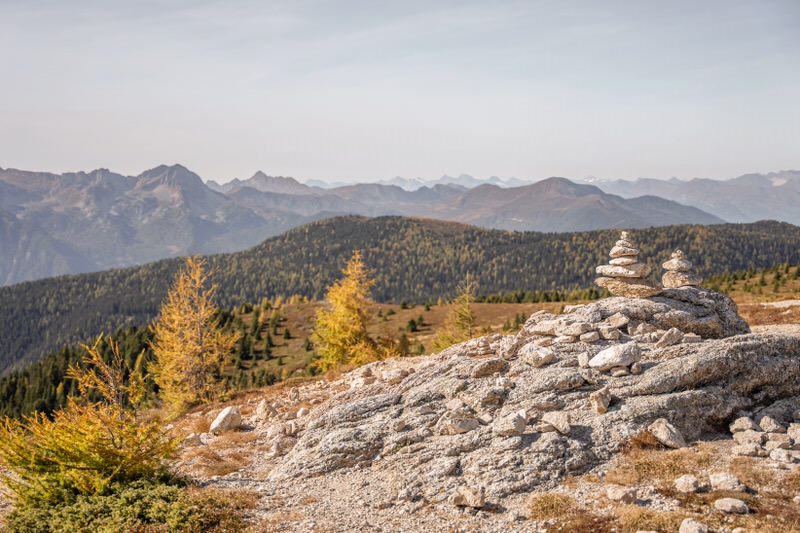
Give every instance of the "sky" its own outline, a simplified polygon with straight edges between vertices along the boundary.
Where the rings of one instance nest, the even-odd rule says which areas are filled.
[[[378,181],[396,176],[434,178],[444,174],[542,179],[550,176],[618,178],[728,178],[747,173],[800,168],[800,4],[797,0],[465,1],[226,1],[0,0],[0,167],[59,172],[108,168],[131,176],[163,163],[181,163],[207,179],[247,178],[257,170],[302,179]]]

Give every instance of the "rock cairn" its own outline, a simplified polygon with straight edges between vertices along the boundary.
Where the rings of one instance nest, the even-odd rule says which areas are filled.
[[[687,286],[699,286],[702,282],[702,278],[699,276],[690,272],[692,266],[691,262],[685,259],[684,254],[681,250],[677,250],[671,254],[671,259],[663,263],[662,266],[666,271],[662,278],[662,283],[665,288],[677,288]]]
[[[630,238],[628,232],[624,231],[609,253],[611,259],[608,265],[597,266],[596,273],[602,276],[595,280],[595,284],[608,290],[612,295],[625,297],[644,298],[654,296],[661,292],[661,288],[655,286],[645,279],[652,272],[648,265],[639,261],[638,256],[640,252]]]

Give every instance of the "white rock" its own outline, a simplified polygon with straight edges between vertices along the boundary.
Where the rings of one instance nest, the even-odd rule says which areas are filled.
[[[752,443],[760,445],[766,442],[767,435],[760,431],[748,430],[744,430],[733,433],[733,440],[739,444]]]
[[[744,487],[737,477],[731,474],[723,472],[716,473],[709,474],[709,480],[712,490],[717,491],[740,491],[744,490]]]
[[[237,429],[241,425],[242,419],[239,408],[234,406],[230,406],[225,408],[219,413],[210,426],[210,433],[217,434]]]
[[[692,475],[686,474],[676,479],[674,483],[676,490],[683,493],[694,493],[698,491],[700,487],[700,483],[696,477]]]
[[[609,500],[625,503],[634,503],[637,498],[637,493],[635,488],[614,485],[606,488],[606,495]]]
[[[482,508],[485,504],[485,491],[483,487],[476,489],[464,486],[457,489],[450,499],[451,504],[459,507]]]
[[[297,412],[297,418],[305,416],[309,413],[309,409],[305,407],[301,407]]]
[[[526,363],[536,368],[544,366],[554,361],[556,357],[554,352],[551,348],[545,347],[540,347],[530,342],[521,348],[518,353],[519,358]]]
[[[523,410],[507,415],[495,421],[492,428],[495,434],[502,436],[514,436],[523,434],[527,424],[527,413]]]
[[[769,433],[786,433],[786,428],[781,424],[773,418],[768,416],[764,416],[758,420],[758,424],[763,431]]]
[[[607,317],[606,321],[609,326],[613,328],[620,328],[625,326],[629,323],[630,319],[626,316],[619,312]]]
[[[725,513],[740,514],[747,514],[749,510],[748,506],[741,500],[734,498],[722,498],[715,501],[714,504],[714,508]]]
[[[682,522],[679,529],[679,533],[708,533],[708,527],[702,523],[690,518],[685,518]]]
[[[598,341],[600,338],[600,334],[596,331],[591,331],[580,335],[579,339],[581,342],[592,343]]]
[[[577,337],[573,336],[563,335],[556,337],[553,342],[556,344],[569,344],[577,342]]]
[[[550,411],[545,413],[542,417],[542,421],[551,426],[560,434],[567,435],[570,433],[571,429],[570,419],[568,414],[563,412]]]
[[[585,352],[582,352],[578,354],[578,364],[580,368],[588,368],[589,356],[589,354]]]
[[[687,446],[683,437],[677,429],[665,419],[661,418],[652,423],[648,428],[651,434],[662,444],[670,448],[682,448]]]
[[[678,344],[682,342],[684,336],[683,332],[676,328],[671,328],[659,339],[655,346],[656,349],[659,349]]]
[[[731,447],[731,453],[735,455],[741,456],[758,457],[767,457],[767,451],[763,448],[757,444],[753,443],[744,443]]]
[[[561,325],[557,330],[557,335],[562,336],[572,336],[577,337],[592,330],[592,324],[585,322],[574,322],[576,323],[565,324]]]
[[[598,329],[599,334],[602,339],[607,340],[618,340],[621,335],[620,331],[616,327],[605,325],[601,325]]]
[[[796,423],[791,423],[787,429],[787,433],[794,442],[800,440],[800,424]]]
[[[729,427],[731,433],[735,433],[749,430],[756,431],[761,431],[761,429],[751,418],[747,417],[740,417],[733,422]]]
[[[634,342],[631,342],[623,344],[615,345],[603,350],[593,357],[589,362],[590,367],[603,371],[609,370],[614,367],[621,366],[627,366],[639,360],[641,356],[641,352],[638,345]]]
[[[596,272],[598,275],[618,278],[642,278],[646,277],[650,274],[651,269],[647,264],[639,262],[635,262],[627,265],[603,265],[596,267]]]
[[[612,399],[612,397],[608,387],[604,387],[590,394],[589,399],[591,407],[599,414],[603,414],[607,412]]]
[[[769,458],[775,461],[783,463],[793,463],[797,462],[797,452],[791,450],[783,449],[773,449],[769,454]]]
[[[615,367],[610,369],[609,372],[612,377],[623,377],[629,375],[630,375],[630,373],[627,368],[623,366],[618,366],[620,367]]]
[[[481,361],[472,368],[471,375],[472,378],[480,378],[485,377],[504,371],[508,364],[501,358],[492,358]]]

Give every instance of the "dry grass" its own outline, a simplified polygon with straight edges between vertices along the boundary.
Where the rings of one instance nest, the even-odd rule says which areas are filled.
[[[640,530],[663,531],[677,531],[682,521],[686,516],[685,514],[669,512],[659,512],[639,507],[635,505],[619,505],[614,509],[615,519],[619,529],[622,533],[635,532]]]
[[[533,520],[545,520],[562,517],[577,512],[579,508],[577,502],[569,495],[557,493],[540,493],[532,495],[528,504],[529,518]]]
[[[250,453],[236,452],[221,455],[208,446],[199,446],[189,450],[183,458],[184,461],[193,463],[192,469],[207,477],[214,476],[223,476],[242,469],[250,463]]]
[[[713,461],[713,454],[707,449],[702,446],[695,448],[686,448],[678,450],[659,450],[631,447],[617,459],[617,463],[606,473],[606,482],[628,486],[644,483],[660,485],[670,485],[674,479],[684,474],[693,474],[704,468],[708,467]]]

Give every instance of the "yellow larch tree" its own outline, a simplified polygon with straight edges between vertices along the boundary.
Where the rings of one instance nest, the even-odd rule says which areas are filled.
[[[346,364],[362,364],[380,357],[380,351],[376,343],[369,335],[367,330],[368,320],[367,310],[370,303],[370,292],[374,282],[369,277],[360,252],[356,251],[343,271],[344,277],[333,284],[327,291],[324,308],[317,311],[312,340],[319,357],[314,363],[317,369],[324,371]]]
[[[221,367],[225,357],[231,352],[240,335],[236,332],[223,332],[218,325],[214,303],[216,285],[210,285],[204,260],[190,257],[182,270],[178,274],[161,308],[159,317],[153,327],[154,340],[151,344],[155,360],[148,369],[159,389],[159,395],[164,405],[173,416],[179,414],[192,405],[211,401],[218,392]]]
[[[459,287],[459,294],[456,298],[433,342],[433,349],[438,352],[450,346],[470,339],[474,335],[476,317],[470,306],[475,302],[476,285],[471,276],[467,278]]]

